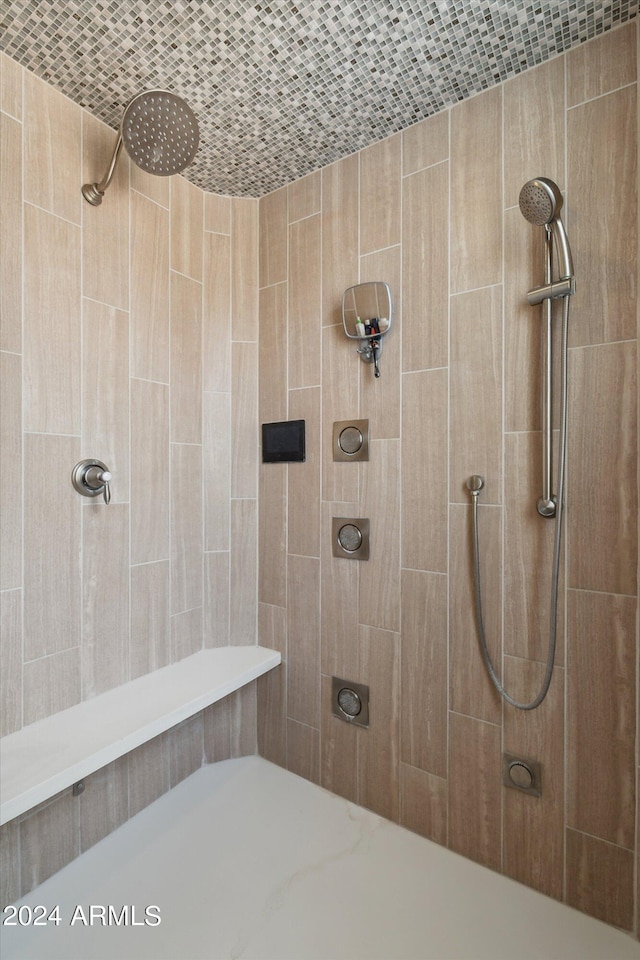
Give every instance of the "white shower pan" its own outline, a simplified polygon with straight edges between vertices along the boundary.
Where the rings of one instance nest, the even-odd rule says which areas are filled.
[[[59,924],[2,927],[2,960],[61,958],[65,960],[221,960],[225,958],[257,958],[261,960],[460,960],[623,960],[640,957],[640,945],[629,936],[455,854],[322,789],[256,756],[226,761],[202,768],[21,900],[19,905],[58,907]]]

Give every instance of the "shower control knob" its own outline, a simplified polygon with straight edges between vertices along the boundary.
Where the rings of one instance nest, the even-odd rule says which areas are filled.
[[[72,483],[77,492],[86,497],[95,497],[102,493],[105,504],[109,504],[111,498],[110,483],[112,475],[103,462],[97,460],[87,459],[77,463],[72,472]]]

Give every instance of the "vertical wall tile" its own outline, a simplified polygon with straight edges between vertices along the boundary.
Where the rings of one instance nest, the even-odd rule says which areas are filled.
[[[171,277],[171,427],[171,438],[173,442],[190,443],[200,443],[202,435],[201,409],[202,405],[202,288],[200,284],[173,271]]]
[[[304,463],[293,463],[288,465],[288,524],[288,552],[292,554],[320,557],[320,421],[321,399],[320,388],[297,389],[289,392],[289,418],[293,420],[300,419],[305,420],[305,433],[306,459]]]
[[[456,253],[451,262],[451,292],[466,291],[500,282],[502,266],[502,215],[501,152],[502,130],[501,126],[502,88],[496,87],[471,99],[458,104],[451,109],[451,234]]]
[[[496,723],[500,722],[501,713],[499,696],[494,689],[481,656],[474,611],[473,561],[471,531],[471,507],[452,504],[450,510],[450,585],[449,620],[450,666],[450,708],[458,712]],[[501,519],[499,509],[489,506],[480,506],[478,512],[483,614],[487,644],[493,662],[500,676],[501,654],[501,604],[502,582],[501,545]]]
[[[281,653],[282,657],[286,660],[287,643],[286,620],[286,609],[282,606],[276,606],[264,603],[258,603],[258,644],[276,650]]]
[[[360,375],[360,417],[371,419],[373,434],[378,439],[400,437],[400,384],[402,315],[401,250],[399,245],[361,258],[360,282],[383,280],[389,284],[391,292],[393,316],[392,324],[397,324],[399,329],[393,329],[384,337],[380,363],[381,377],[376,379],[371,365],[362,363],[358,357],[357,364]],[[352,346],[353,342],[348,345],[345,337],[345,347]],[[352,364],[356,360],[352,353]]]
[[[287,723],[287,769],[296,774],[312,782],[320,784],[320,734],[319,730],[288,718]]]
[[[441,163],[404,179],[402,186],[402,210],[403,214],[402,241],[404,310],[401,334],[403,350],[403,370],[416,370],[445,366],[448,362],[448,256],[449,163]]]
[[[257,706],[256,681],[239,689],[229,697],[230,728],[230,751],[232,757],[252,756],[257,754]]]
[[[197,607],[171,616],[171,662],[177,662],[200,651],[203,647],[203,607]]]
[[[317,559],[295,556],[288,556],[288,620],[287,624],[288,644],[288,662],[287,712],[289,717],[319,728],[320,720],[319,701],[320,667],[319,604],[319,585],[320,563]]]
[[[204,227],[205,231],[212,231],[221,234],[231,235],[231,197],[209,193],[205,193],[204,200]]]
[[[635,836],[635,755],[636,720],[635,701],[635,640],[636,602],[634,598],[571,590],[568,594],[569,668],[568,697],[568,773],[567,822],[569,826],[627,848],[633,848]]]
[[[82,406],[82,439],[84,449],[91,452],[106,464],[113,476],[111,487],[112,501],[129,501],[129,373],[128,364],[122,360],[128,356],[129,342],[129,320],[127,314],[112,307],[84,299],[83,306],[83,383]]]
[[[258,247],[258,201],[246,198],[232,198],[232,237],[231,260],[232,322],[232,338],[236,340],[257,340]]]
[[[580,318],[579,324],[571,324],[570,343],[574,345],[627,339],[636,337],[637,249],[637,142],[636,87],[632,86],[569,110],[567,114],[569,207],[569,228],[576,275],[579,279],[572,303],[573,315]],[[610,148],[611,143],[617,144],[614,152]]]
[[[24,200],[76,224],[80,222],[81,204],[86,202],[81,197],[81,122],[82,112],[79,106],[28,70],[24,72]]]
[[[205,233],[204,240],[203,324],[203,360],[202,367],[203,389],[213,391],[229,391],[231,386],[231,241],[229,237],[212,233]]]
[[[128,817],[128,763],[126,756],[100,769],[85,780],[85,790],[80,799],[79,817],[80,821],[80,850],[83,852],[98,842],[126,821]]]
[[[260,464],[259,556],[259,599],[264,602],[286,607],[287,499],[287,464]]]
[[[447,777],[447,577],[440,575],[409,570],[402,570],[401,674],[402,690],[401,717],[401,759],[407,763],[443,778]]]
[[[3,253],[0,259],[0,349],[21,352],[22,348],[22,130],[21,124],[2,113],[0,117],[0,197],[3,213],[0,223],[0,243]]]
[[[201,281],[203,260],[202,255],[204,217],[204,196],[202,191],[183,177],[177,176],[171,180],[171,268],[197,281]]]
[[[320,363],[321,315],[321,272],[320,216],[316,215],[294,223],[289,228],[288,343],[288,384],[290,388],[318,385],[321,379]]]
[[[358,409],[359,382],[356,365],[361,363],[344,335],[342,323],[322,329],[322,494],[324,500],[357,501],[359,497],[359,472],[355,464],[333,461],[328,451],[332,442],[333,422],[357,418]]]
[[[288,185],[288,215],[289,223],[320,212],[321,208],[321,174],[319,170],[307,175]]]
[[[449,157],[449,123],[450,111],[445,110],[413,125],[404,130],[402,134],[403,148],[403,175],[406,176],[426,167],[434,165]]]
[[[257,511],[257,501],[250,499],[231,501],[231,555],[230,578],[230,643],[237,645],[250,645],[256,642],[257,616],[257,536],[258,532]]]
[[[204,549],[208,551],[229,550],[229,517],[231,438],[230,420],[231,416],[231,399],[229,393],[204,393],[203,398],[203,449],[204,537]]]
[[[400,187],[401,135],[395,135],[364,149],[360,153],[361,190],[360,195],[360,253],[362,254],[387,247],[400,242]]]
[[[261,198],[259,202],[259,286],[262,287],[287,280],[287,228],[288,218],[287,187],[283,187]]]
[[[448,518],[447,453],[448,385],[446,368],[403,375],[402,426],[402,566],[411,568],[445,572],[447,563],[447,528]]]
[[[167,385],[142,380],[131,380],[131,563],[141,563],[169,558],[170,489],[169,392]],[[154,423],[154,430],[149,430],[149,423]]]
[[[500,727],[451,712],[450,716],[449,801],[449,845],[451,849],[493,869],[499,869],[501,864],[501,766]]]
[[[321,504],[321,662],[323,673],[356,680],[358,675],[359,653],[359,607],[358,598],[360,574],[363,563],[333,556],[331,534],[333,517],[360,515],[358,503],[325,502]]]
[[[81,698],[81,656],[79,646],[24,663],[23,672],[23,721],[25,726],[68,708],[80,702]]]
[[[258,719],[257,734],[259,755],[272,762],[284,767],[286,766],[286,707],[285,703],[286,689],[286,665],[282,664],[257,679],[257,699]]]
[[[261,373],[259,387],[259,418],[261,422],[275,422],[287,419],[287,359],[288,353],[287,330],[287,284],[275,284],[259,291],[259,363]]]
[[[551,606],[551,574],[554,558],[555,520],[550,522],[539,515],[536,506],[541,490],[541,433],[523,433],[505,434],[505,492],[504,591],[505,654],[546,662],[548,652]],[[556,628],[556,663],[564,663],[564,566],[562,553],[560,560]]]
[[[202,518],[201,447],[187,444],[171,444],[171,613],[175,614],[202,606]]]
[[[204,562],[204,644],[205,648],[230,644],[230,556],[228,552],[220,553],[205,553]]]
[[[321,785],[336,794],[354,802],[358,802],[358,742],[361,735],[366,736],[366,732],[347,722],[342,721],[333,715],[331,710],[332,682],[331,677],[322,675],[321,680]]]
[[[158,176],[144,171],[134,163],[130,164],[130,188],[167,209],[170,207],[170,202],[171,184],[173,177]]]
[[[132,679],[169,664],[170,660],[170,574],[168,560],[131,566],[131,630],[129,656],[129,675]]]
[[[131,192],[131,374],[135,377],[163,382],[169,382],[170,324],[169,257],[169,214],[167,210],[138,193]]]
[[[447,839],[447,781],[409,765],[402,763],[400,767],[401,783],[401,804],[400,821],[401,825],[435,842],[446,845]]]
[[[0,619],[2,639],[0,650],[0,736],[3,737],[20,729],[22,724],[22,595],[20,590],[0,591]]]
[[[636,25],[632,22],[575,48],[567,53],[567,94],[569,107],[594,98],[636,81]]]
[[[572,508],[568,511],[568,586],[631,595],[637,593],[637,527],[638,505],[635,478],[637,458],[637,352],[636,342],[624,342],[571,351],[571,381],[569,389],[569,421],[571,425],[571,462],[581,465],[579,470],[569,470],[567,499]],[[590,417],[585,411],[586,397],[607,398]]]
[[[0,553],[0,589],[19,588],[22,584],[22,504],[23,500],[22,459],[22,365],[20,355],[0,353],[0,442],[2,453],[0,460],[0,527],[2,539],[2,549]]]
[[[504,872],[515,879],[559,900],[563,897],[564,746],[564,671],[556,668],[547,697],[537,709],[525,712],[505,705],[503,750],[512,756],[540,762],[542,766],[541,797],[535,797],[510,788],[503,791],[504,817],[503,827]],[[505,686],[511,696],[522,702],[531,702],[540,690],[545,671],[543,664],[505,657]]]
[[[100,206],[95,207],[82,199],[82,240],[83,262],[82,290],[85,296],[124,309],[128,309],[129,283],[129,164],[125,151],[121,151],[111,183]],[[84,110],[82,115],[83,131],[83,174],[80,182],[97,182],[102,178],[112,156],[117,134],[103,123]]]
[[[206,763],[213,763],[230,758],[231,754],[230,743],[230,729],[229,698],[228,697],[211,705],[203,711],[204,754]]]
[[[0,855],[3,865],[3,869],[0,873],[0,900],[6,905],[17,902],[21,894],[20,873],[20,858],[19,837],[20,823],[18,818],[8,822],[0,827]]]
[[[165,735],[161,735],[149,741],[127,754],[128,764],[129,794],[129,817],[133,816],[168,790],[170,786],[169,775],[169,767]]]
[[[23,70],[19,64],[6,54],[0,53],[0,109],[18,120],[22,119],[22,100]]]
[[[567,828],[567,877],[566,900],[568,904],[612,925],[625,930],[631,930],[633,923],[633,852]]]
[[[373,440],[370,444],[370,462],[361,465],[363,469],[362,516],[371,518],[370,557],[366,564],[366,570],[361,570],[359,592],[360,622],[390,630],[400,630],[400,457],[399,440]],[[380,510],[380,504],[384,504],[384,510]]]
[[[556,57],[550,61],[510,79],[504,86],[504,173],[505,179],[504,198],[505,208],[517,205],[521,188],[530,179],[544,176],[555,181],[562,189],[565,185],[565,150],[564,133],[565,121],[564,98],[564,58]]]
[[[170,729],[168,736],[168,748],[170,783],[172,788],[202,766],[204,747],[203,719],[202,712]]]
[[[125,504],[93,504],[83,507],[83,603],[84,609],[82,638],[83,699],[87,699],[128,681],[129,643],[129,506]]]
[[[521,214],[518,206],[504,213],[505,233],[505,314],[504,337],[505,371],[504,385],[505,397],[505,429],[509,431],[526,430],[539,430],[541,426],[541,408],[542,374],[541,365],[542,323],[540,306],[530,307],[526,295],[528,290],[542,282],[545,258],[544,245],[544,230],[528,223]],[[554,332],[560,333],[561,305],[554,304]]]
[[[360,681],[370,687],[370,722],[365,735],[359,740],[358,769],[359,803],[394,821],[399,820],[399,698],[400,664],[399,635],[390,632],[363,626],[360,630]]]
[[[233,441],[231,467],[231,497],[255,497],[257,493],[258,441],[258,354],[257,343],[239,342],[232,344],[232,393],[231,426]]]
[[[78,806],[76,800],[67,792],[29,816],[20,823],[20,847],[22,894],[27,893],[60,869],[79,854]]]
[[[322,169],[322,324],[342,324],[341,315],[342,294],[346,288],[358,282],[359,272],[358,253],[359,167],[359,155],[353,155]]]
[[[69,482],[70,470],[80,458],[80,443],[75,438],[26,434],[25,439],[25,474],[31,478],[30,494],[24,503],[24,656],[27,661],[71,647],[77,647],[80,642],[81,603],[80,590],[80,498]],[[51,491],[55,491],[55,510],[51,509]]]
[[[450,496],[453,501],[468,502],[467,479],[471,474],[480,474],[486,479],[482,497],[484,502],[497,503],[501,502],[502,471],[502,289],[493,286],[452,298],[451,303],[450,438]]]
[[[27,204],[24,211],[25,247],[24,279],[24,383],[29,386],[24,398],[25,429],[48,433],[80,434],[80,232],[78,227]]]

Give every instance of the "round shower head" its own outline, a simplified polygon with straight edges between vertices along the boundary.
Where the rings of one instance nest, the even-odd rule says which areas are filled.
[[[554,182],[544,177],[540,177],[527,182],[520,191],[519,204],[521,212],[527,221],[535,225],[543,225],[551,223],[558,215],[562,206],[562,196],[558,187]]]
[[[198,124],[195,115],[185,101],[170,92],[162,90],[150,90],[137,95],[127,104],[121,122],[121,134],[123,143],[131,159],[143,170],[158,176],[168,176],[181,172],[193,159],[198,148],[199,138]]]

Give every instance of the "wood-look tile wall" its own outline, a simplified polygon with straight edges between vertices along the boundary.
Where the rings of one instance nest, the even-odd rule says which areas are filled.
[[[624,929],[633,929],[636,836],[637,410],[637,24],[631,23],[260,200],[260,420],[306,418],[307,463],[260,466],[259,631],[260,641],[283,650],[284,664],[258,684],[258,742],[264,756],[474,859]],[[527,180],[540,175],[554,178],[565,195],[564,213],[578,275],[571,320],[567,517],[562,561],[556,670],[548,697],[534,713],[503,706],[488,680],[475,635],[466,478],[477,471],[487,478],[480,511],[485,617],[493,656],[510,692],[530,700],[539,687],[546,657],[553,526],[535,514],[540,472],[539,310],[527,306],[526,291],[542,281],[542,231],[527,223],[518,210],[518,191]],[[396,326],[385,342],[378,382],[340,330],[340,302],[345,287],[370,278],[392,284]],[[331,674],[371,685],[371,723],[367,730],[349,726],[330,715]],[[371,559],[361,564],[331,556],[331,516],[370,516]],[[332,423],[349,418],[369,417],[372,440],[368,464],[332,462]],[[504,788],[500,780],[503,751],[541,762],[543,771],[540,799]]]
[[[2,254],[0,348],[2,398],[2,454],[0,458],[1,569],[0,732],[1,736],[208,646],[257,641],[257,201],[207,195],[179,176],[169,179],[146,176],[121,153],[115,177],[99,209],[91,207],[80,196],[81,183],[100,177],[113,146],[114,132],[2,54],[0,211]],[[11,867],[3,857],[4,903],[29,889],[207,760],[255,751],[256,686],[217,708],[214,722],[206,712],[91,777],[80,802],[65,794],[2,829]],[[92,455],[106,462],[113,474],[111,505],[82,499],[71,487],[71,470],[78,460]]]

